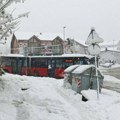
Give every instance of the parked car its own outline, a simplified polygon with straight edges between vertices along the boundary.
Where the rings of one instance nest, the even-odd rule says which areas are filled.
[[[113,65],[115,64],[111,62],[112,63],[109,62],[107,62],[103,64],[101,62],[100,66],[104,67],[109,68]]]

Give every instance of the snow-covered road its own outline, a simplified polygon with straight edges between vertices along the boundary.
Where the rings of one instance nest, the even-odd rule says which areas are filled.
[[[104,88],[116,91],[120,93],[120,65],[118,64],[117,64],[113,65],[113,66],[108,68],[100,67],[99,66],[100,71],[104,74],[104,78],[103,87]]]
[[[116,91],[120,93],[120,80],[112,76],[106,75],[104,75],[104,77],[103,88],[104,88]]]
[[[120,79],[120,67],[115,67],[111,68],[102,68],[104,69],[103,73],[106,75],[108,75],[116,77],[118,79]]]

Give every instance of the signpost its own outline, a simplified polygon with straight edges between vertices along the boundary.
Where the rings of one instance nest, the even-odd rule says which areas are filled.
[[[85,43],[85,44],[90,45],[88,47],[88,51],[90,54],[95,56],[95,63],[96,71],[96,75],[97,81],[96,79],[97,83],[97,98],[99,101],[99,82],[98,77],[97,64],[97,56],[100,52],[100,46],[98,44],[103,42],[103,39],[99,37],[94,28],[92,28],[90,33]]]
[[[98,77],[97,64],[97,56],[100,52],[100,46],[97,44],[91,44],[90,46],[89,44],[88,50],[90,54],[95,56],[95,63],[96,71],[97,85],[97,99],[99,99],[99,82]]]

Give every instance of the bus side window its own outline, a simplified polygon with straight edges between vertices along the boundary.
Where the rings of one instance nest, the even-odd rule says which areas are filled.
[[[72,59],[66,59],[68,60],[64,60],[63,65],[64,68],[66,68],[74,64]]]
[[[62,68],[62,60],[56,60],[56,68]]]
[[[47,60],[45,59],[40,59],[42,60],[37,60],[36,63],[36,67],[41,67],[46,68],[47,66]]]
[[[55,60],[52,60],[52,66],[50,67],[55,68]]]
[[[33,59],[31,59],[31,67],[35,67],[35,60]]]

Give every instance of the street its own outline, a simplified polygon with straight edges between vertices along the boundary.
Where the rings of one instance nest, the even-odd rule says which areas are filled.
[[[102,73],[105,75],[109,75],[114,77],[120,80],[120,67],[116,68],[114,68],[102,69]],[[114,82],[110,81],[105,81],[104,79],[103,88],[104,88],[112,90],[119,92],[120,92],[120,82],[118,83],[117,83],[113,81]]]
[[[102,73],[106,75],[114,76],[115,77],[119,79],[120,79],[120,67],[116,68],[114,68],[110,69],[112,68],[104,69]]]
[[[120,93],[120,83],[115,83],[107,81],[104,81],[103,85],[103,89],[104,88],[116,91]]]

